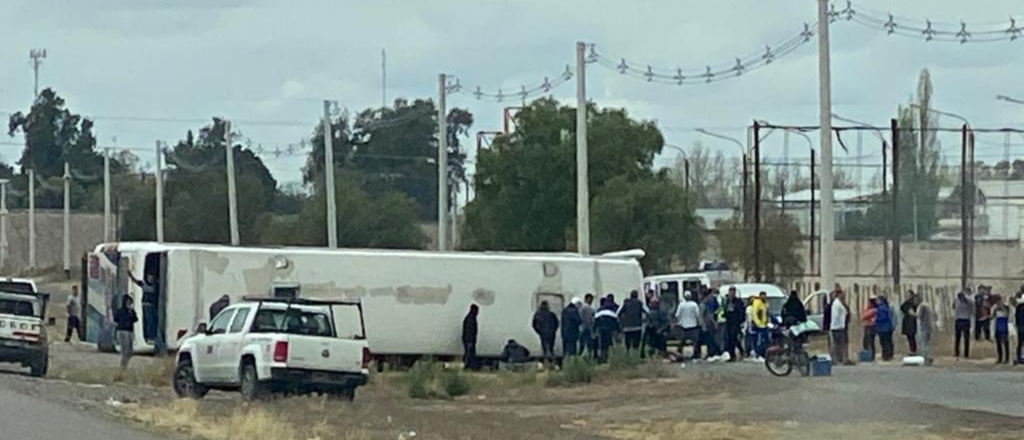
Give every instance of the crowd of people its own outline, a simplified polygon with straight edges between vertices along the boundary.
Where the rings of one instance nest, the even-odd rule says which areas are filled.
[[[541,349],[540,358],[547,363],[556,362],[555,343],[560,332],[563,356],[587,356],[599,362],[606,362],[613,345],[623,344],[627,353],[637,352],[641,357],[658,356],[680,362],[695,359],[732,362],[745,358],[761,361],[769,341],[770,315],[765,292],[746,300],[739,297],[735,287],[723,294],[716,289],[700,288],[693,292],[685,291],[675,307],[666,304],[651,290],[641,299],[638,291],[634,291],[619,305],[613,293],[600,298],[588,293],[582,298],[573,298],[562,310],[554,310],[548,301],[541,302],[532,319],[532,328],[539,338]],[[472,305],[463,322],[464,361],[467,368],[476,369],[481,365],[476,357],[479,307]],[[807,312],[794,291],[781,312],[784,325],[798,324],[807,321]],[[509,339],[502,354],[502,360],[510,365],[530,360],[530,352],[517,341]],[[673,337],[680,342],[676,352],[669,353],[667,342]],[[685,345],[693,346],[691,354],[683,356]]]

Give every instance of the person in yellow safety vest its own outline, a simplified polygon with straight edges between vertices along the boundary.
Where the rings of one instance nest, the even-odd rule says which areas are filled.
[[[753,311],[752,323],[754,328],[754,332],[756,337],[755,341],[755,350],[756,354],[759,358],[763,358],[769,334],[768,329],[769,319],[767,301],[767,294],[763,290],[754,300],[752,305]]]

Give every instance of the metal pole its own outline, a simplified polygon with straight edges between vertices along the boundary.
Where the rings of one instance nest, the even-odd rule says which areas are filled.
[[[895,118],[891,120],[892,153],[893,193],[891,209],[891,229],[893,244],[892,256],[894,292],[899,290],[901,273],[900,272],[901,264],[900,257],[902,232],[898,220],[897,209],[899,205],[899,186],[900,178],[899,165],[900,161],[899,154],[899,141],[898,122]]]
[[[882,146],[882,161],[883,163],[881,175],[882,179],[882,199],[883,201],[888,197],[887,186],[887,176],[889,171],[886,153],[886,144],[883,139]],[[882,238],[883,244],[883,271],[885,276],[889,276],[889,237],[886,236]],[[886,226],[886,230],[888,230],[890,221],[890,218],[885,218]]]
[[[815,150],[811,149],[810,154],[810,225],[809,229],[810,233],[808,238],[809,244],[809,266],[811,275],[815,273],[815,264],[816,262],[815,255],[815,188],[816,190],[815,179],[816,175],[815,166],[816,157]]]
[[[447,220],[449,214],[448,209],[448,186],[447,181],[448,175],[447,166],[448,158],[447,143],[448,139],[447,126],[447,115],[446,104],[447,82],[445,74],[439,74],[439,93],[437,121],[438,125],[438,227],[438,251],[444,251],[448,249],[448,242],[447,237],[448,233]]]
[[[968,266],[969,262],[968,251],[968,233],[966,196],[967,190],[967,159],[968,127],[965,123],[962,128],[962,152],[960,180],[961,200],[960,204],[961,216],[961,290],[967,289],[968,284]]]
[[[28,214],[29,242],[29,269],[36,269],[36,240],[35,207],[35,176],[33,168],[28,170],[29,188],[29,210]]]
[[[975,148],[975,133],[971,129],[969,137],[969,151],[970,159],[969,164],[970,170],[970,192],[968,216],[969,248],[968,247],[969,264],[968,268],[970,278],[973,279],[975,271],[975,260],[974,256],[975,250],[975,225],[976,207],[978,202],[977,191]]]
[[[163,222],[164,218],[163,187],[162,164],[162,160],[161,141],[156,141],[155,174],[154,172],[155,181],[156,199],[155,206],[156,212],[155,216],[156,238],[157,242],[164,242],[164,231]]]
[[[755,281],[761,281],[760,252],[760,220],[761,190],[760,167],[760,135],[759,137],[760,125],[756,120],[753,125],[754,129],[754,168],[753,172],[754,178],[753,207],[754,212],[753,235],[753,245],[754,271]]]
[[[749,229],[750,216],[748,212],[748,157],[745,152],[742,156],[742,201],[741,205],[742,222],[744,231],[750,230]],[[749,281],[749,271],[744,270],[744,281]]]
[[[7,184],[10,182],[6,179],[0,179],[0,269],[4,269],[5,267],[8,251],[7,226],[7,220],[8,212],[6,202]]]
[[[109,148],[104,150],[104,155],[103,159],[104,167],[104,230],[103,235],[105,244],[111,242],[111,185]]]
[[[330,110],[331,102],[326,100],[323,103],[324,109],[323,121],[324,139],[324,158],[326,209],[326,218],[328,245],[329,249],[334,249],[338,248],[336,203],[335,186],[333,148],[333,127],[331,119]]]
[[[684,159],[684,188],[685,194],[689,199],[690,193],[690,163],[688,159]]]
[[[231,125],[230,121],[225,120],[224,124],[225,126],[224,138],[225,142],[227,171],[229,208],[230,237],[231,245],[238,246],[240,242],[239,237],[237,214],[237,203],[236,194],[235,171],[233,149],[231,137]]]
[[[64,162],[64,172],[63,217],[63,267],[66,277],[70,278],[70,187],[71,179],[69,162]]]
[[[823,286],[833,286],[835,281],[834,272],[834,250],[835,230],[833,195],[833,171],[831,109],[831,86],[830,71],[829,26],[830,20],[828,14],[829,0],[818,0],[819,82],[821,169],[821,212],[822,216],[821,237],[821,251],[822,255],[821,278]]]
[[[583,255],[590,255],[589,200],[588,154],[587,135],[587,115],[588,111],[585,87],[585,58],[586,44],[579,41],[576,46],[577,95],[576,132],[577,147],[576,151],[577,173],[577,245],[579,253]]]

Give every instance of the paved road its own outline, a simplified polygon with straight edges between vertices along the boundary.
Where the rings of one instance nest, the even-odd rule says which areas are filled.
[[[0,382],[0,439],[49,440],[71,438],[77,440],[160,440],[159,438],[119,425],[112,421],[105,420],[61,405],[40,400],[38,398],[11,391]]]

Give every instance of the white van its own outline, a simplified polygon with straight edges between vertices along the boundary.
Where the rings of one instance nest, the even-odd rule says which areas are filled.
[[[711,289],[711,281],[708,275],[703,273],[681,273],[675,274],[656,275],[644,278],[644,288],[645,292],[653,292],[659,300],[662,308],[666,306],[667,310],[674,311],[682,297],[683,292],[689,291],[695,294],[701,289]]]
[[[723,294],[727,293],[732,288],[736,288],[738,297],[746,301],[750,298],[758,296],[761,292],[765,292],[768,300],[769,314],[776,317],[781,315],[782,308],[789,295],[779,287],[771,284],[761,283],[742,283],[740,284],[731,284],[722,286],[720,290]]]

